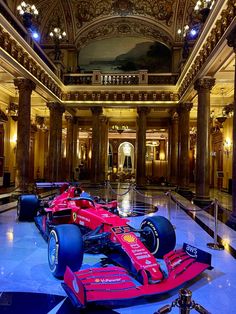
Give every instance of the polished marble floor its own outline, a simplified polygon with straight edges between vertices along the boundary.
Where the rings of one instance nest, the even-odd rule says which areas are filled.
[[[104,304],[92,304],[84,311],[74,310],[61,286],[61,281],[53,277],[49,271],[47,260],[47,245],[33,222],[18,222],[14,201],[7,211],[7,204],[0,205],[0,312],[5,314],[14,313],[34,314],[55,313],[117,313],[124,314],[139,313],[152,314],[165,305],[170,304],[178,297],[179,288],[167,294],[122,302],[116,302]],[[85,189],[92,194],[96,194],[108,199],[117,197],[121,215],[129,217],[131,226],[138,227],[146,215],[161,215],[167,217],[175,227],[177,239],[177,248],[181,247],[184,241],[212,254],[212,270],[208,270],[184,286],[192,291],[192,299],[210,312],[215,314],[236,313],[235,301],[236,293],[236,264],[235,260],[236,240],[236,232],[220,221],[218,223],[218,234],[219,238],[225,246],[224,250],[219,251],[208,248],[207,244],[215,241],[211,235],[214,230],[214,217],[205,211],[201,210],[176,193],[172,192],[172,200],[164,191],[152,190],[139,191],[132,189],[128,192],[127,187],[119,189],[109,187],[105,189],[91,188]],[[102,256],[85,254],[83,267],[94,266]],[[175,306],[170,313],[179,313],[179,309]],[[178,207],[173,199],[178,201]],[[197,313],[194,309],[190,312]]]

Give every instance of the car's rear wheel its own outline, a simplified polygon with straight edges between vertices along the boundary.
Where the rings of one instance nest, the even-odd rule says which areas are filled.
[[[155,216],[144,219],[141,224],[141,228],[144,232],[142,233],[142,237],[145,245],[148,249],[154,256],[158,258],[162,258],[166,254],[175,248],[176,242],[176,238],[175,231],[172,225],[169,220],[162,216]]]
[[[53,275],[58,278],[63,277],[67,265],[70,267],[73,272],[79,270],[82,264],[84,251],[83,246],[83,241],[82,236],[80,230],[78,226],[69,224],[67,225],[63,224],[54,227],[51,231],[49,236],[48,245],[48,260],[50,269]]]
[[[33,194],[27,194],[23,195],[20,195],[18,199],[17,208],[17,216],[20,221],[33,221],[34,218],[37,214],[37,212],[40,206],[40,202],[37,196]]]

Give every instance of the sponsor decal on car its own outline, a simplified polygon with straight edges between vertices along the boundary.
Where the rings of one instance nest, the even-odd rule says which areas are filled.
[[[79,293],[79,286],[78,286],[76,278],[74,278],[72,284],[74,289],[76,293]]]
[[[95,281],[97,283],[114,283],[118,282],[122,280],[121,278],[110,279],[106,278],[107,279],[103,278],[96,278]]]
[[[194,258],[197,258],[197,254],[198,250],[197,248],[190,245],[187,245],[186,247],[186,251],[188,255]]]
[[[77,215],[77,217],[88,222],[90,222],[90,219],[86,217],[79,215]]]
[[[130,243],[136,243],[137,241],[137,239],[134,235],[130,234],[126,234],[122,236],[122,240],[125,242]]]

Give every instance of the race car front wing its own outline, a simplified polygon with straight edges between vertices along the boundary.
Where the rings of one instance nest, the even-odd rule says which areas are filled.
[[[90,268],[73,272],[67,267],[62,285],[68,296],[76,308],[86,307],[87,302],[109,300],[115,300],[130,299],[145,296],[165,293],[178,287],[197,276],[205,270],[211,267],[211,254],[198,249],[185,243],[182,249],[175,250],[170,252],[163,257],[166,264],[168,275],[164,279],[157,283],[150,283],[145,270],[140,270],[141,274],[143,277],[143,284],[139,283],[131,277],[125,269],[117,266],[113,266],[94,268]]]

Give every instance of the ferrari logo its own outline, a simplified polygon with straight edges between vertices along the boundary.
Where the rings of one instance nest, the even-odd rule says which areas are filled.
[[[77,217],[77,215],[74,211],[73,213],[73,221],[76,221]]]

